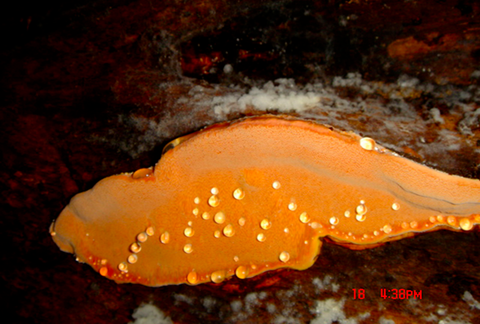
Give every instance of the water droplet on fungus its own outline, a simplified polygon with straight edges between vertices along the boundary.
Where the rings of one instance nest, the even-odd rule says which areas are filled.
[[[216,207],[218,206],[220,201],[219,202],[219,198],[215,195],[212,195],[208,200],[208,204],[212,207]]]
[[[454,225],[456,224],[456,218],[453,216],[448,216],[447,219],[447,223],[453,226]]]
[[[288,252],[284,251],[280,253],[279,257],[280,261],[285,262],[287,262],[290,258],[290,256]]]
[[[131,244],[129,249],[130,249],[131,252],[136,253],[140,252],[141,250],[141,245],[138,243],[136,242]]]
[[[392,230],[391,226],[387,224],[388,225],[384,225],[383,229],[384,233],[388,234],[393,231]]]
[[[236,276],[241,279],[243,279],[247,278],[249,271],[249,269],[247,267],[243,266],[239,266],[235,271]]]
[[[136,171],[132,174],[132,178],[135,179],[139,179],[143,178],[148,177],[153,174],[153,171],[149,168],[143,168]]]
[[[225,280],[226,275],[225,271],[221,270],[220,270],[212,273],[210,279],[211,277],[211,281],[215,283],[219,283]]]
[[[366,220],[366,215],[364,214],[357,214],[355,218],[357,221],[362,222]]]
[[[193,252],[193,249],[192,244],[185,244],[183,250],[185,253],[189,254]]]
[[[310,220],[310,219],[309,215],[305,212],[304,212],[300,214],[299,218],[302,223],[304,223],[304,224],[309,222]]]
[[[473,223],[467,218],[462,218],[459,223],[460,224],[460,228],[465,231],[471,230],[473,227]]]
[[[264,242],[266,240],[266,236],[262,233],[261,233],[257,235],[257,240],[260,242]]]
[[[223,230],[223,234],[227,237],[231,237],[233,236],[235,232],[233,227],[232,224],[229,224],[225,226]]]
[[[329,220],[329,221],[331,225],[337,225],[339,223],[339,219],[336,217],[331,217]]]
[[[184,235],[187,237],[192,237],[194,234],[194,230],[190,227],[188,227],[184,229]]]
[[[271,228],[271,222],[267,219],[263,219],[260,223],[260,227],[265,230],[269,230],[267,229]]]
[[[245,196],[245,192],[240,188],[236,188],[238,189],[235,189],[233,193],[233,197],[238,200],[242,200]]]
[[[374,149],[376,144],[374,140],[373,139],[368,137],[365,137],[360,139],[360,146],[364,149],[368,151],[370,151]]]
[[[107,267],[101,267],[99,271],[99,272],[102,276],[106,276],[108,275],[108,271]]]
[[[132,254],[128,256],[127,261],[131,264],[133,264],[137,262],[138,258],[136,254]]]
[[[168,233],[167,231],[163,233],[160,238],[161,243],[166,244],[170,241],[170,236],[169,231]]]
[[[244,226],[246,222],[246,219],[243,217],[242,217],[238,220],[238,224],[241,226]]]
[[[142,232],[138,234],[136,238],[138,242],[142,243],[146,241],[147,241],[148,237],[148,235],[144,232]]]
[[[214,222],[218,224],[223,224],[225,222],[226,218],[225,214],[222,212],[217,212],[214,217]]]
[[[128,267],[126,263],[125,262],[121,262],[118,266],[118,270],[120,270],[120,271],[125,273],[128,272]]]
[[[191,284],[196,284],[198,280],[198,276],[196,272],[194,271],[190,272],[189,272],[187,276],[187,282]]]
[[[145,231],[148,236],[153,236],[155,232],[153,226],[152,228],[151,226],[147,228],[146,231]]]

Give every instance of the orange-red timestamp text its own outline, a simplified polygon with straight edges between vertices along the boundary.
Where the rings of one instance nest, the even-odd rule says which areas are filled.
[[[416,291],[417,290],[401,289],[380,289],[380,296],[385,299],[422,299],[422,290]],[[364,299],[366,294],[364,289],[353,289],[353,299]]]

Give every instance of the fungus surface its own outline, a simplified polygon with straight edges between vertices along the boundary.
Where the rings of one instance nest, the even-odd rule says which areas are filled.
[[[62,251],[74,253],[79,261],[88,263],[102,275],[120,283],[127,282],[153,286],[188,283],[193,285],[208,282],[218,283],[234,275],[242,279],[270,270],[281,268],[305,269],[311,266],[320,252],[323,238],[353,249],[364,249],[419,233],[442,229],[467,232],[480,222],[480,181],[447,174],[403,158],[379,145],[374,140],[311,122],[288,117],[262,116],[212,126],[171,142],[155,167],[109,177],[100,181],[90,190],[76,195],[50,227],[51,236]]]

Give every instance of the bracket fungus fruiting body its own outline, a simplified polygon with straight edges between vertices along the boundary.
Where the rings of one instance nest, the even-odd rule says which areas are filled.
[[[403,158],[366,138],[312,122],[285,117],[261,116],[213,126],[171,142],[155,167],[109,177],[100,181],[92,189],[75,196],[52,225],[50,231],[55,243],[65,252],[74,253],[79,261],[88,263],[102,275],[119,283],[129,282],[152,286],[188,283],[220,282],[234,275],[243,279],[274,269],[282,268],[305,269],[311,266],[320,252],[323,237],[352,249],[363,249],[419,233],[442,229],[467,232],[480,222],[480,181],[447,174]]]

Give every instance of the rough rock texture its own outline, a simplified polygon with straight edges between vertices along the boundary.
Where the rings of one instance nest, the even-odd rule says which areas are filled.
[[[17,3],[17,10],[2,15],[1,88],[0,115],[2,146],[0,205],[3,251],[1,258],[2,305],[15,317],[12,323],[127,323],[140,303],[152,302],[176,323],[247,323],[251,322],[304,323],[312,320],[343,323],[352,318],[368,323],[391,319],[396,323],[448,321],[480,322],[480,240],[477,229],[467,233],[438,232],[396,242],[370,250],[354,251],[326,243],[316,264],[307,271],[275,271],[247,280],[232,279],[219,285],[172,286],[153,289],[136,285],[116,285],[57,249],[48,233],[48,226],[75,193],[88,189],[105,176],[155,164],[165,142],[220,120],[271,112],[285,112],[330,123],[338,127],[374,137],[382,144],[429,165],[459,175],[480,179],[480,109],[479,72],[480,48],[479,18],[480,7],[475,0],[415,1],[268,1],[123,1],[105,0],[54,5],[47,3]],[[316,102],[301,109],[262,105],[254,89],[269,91],[281,106],[289,92],[313,93]],[[422,291],[422,300],[384,300],[380,295],[380,288]],[[354,299],[352,289],[365,289],[365,299]],[[324,90],[310,86],[315,82],[325,85]],[[295,81],[269,82],[281,78],[289,78]]]

